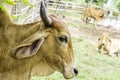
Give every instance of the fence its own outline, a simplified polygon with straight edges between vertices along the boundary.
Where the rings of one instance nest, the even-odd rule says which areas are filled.
[[[31,4],[32,3],[34,7],[32,9],[30,6],[26,6],[22,3],[20,1],[16,1],[16,6],[15,4],[12,8],[12,13],[16,18],[17,16],[17,18],[13,20],[17,23],[22,23],[20,24],[25,23],[27,23],[32,22],[38,19],[40,15],[39,12],[40,4],[40,0],[31,0]],[[60,11],[61,14],[62,12],[61,17],[63,17],[66,15],[63,13],[72,13],[76,14],[77,13],[81,14],[83,12],[84,6],[69,2],[55,0],[51,1],[53,0],[46,0],[47,5],[47,9],[54,14],[57,15],[58,15]]]

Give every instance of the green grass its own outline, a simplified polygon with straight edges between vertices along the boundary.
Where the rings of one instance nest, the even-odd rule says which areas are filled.
[[[77,76],[75,80],[77,79],[86,80],[119,80],[120,76],[119,73],[120,75],[120,59],[106,56],[107,55],[103,55],[96,52],[96,46],[93,45],[89,42],[85,40],[81,41],[80,42],[78,38],[77,40],[73,40],[75,55],[75,56],[77,60],[79,71],[79,73],[78,78]]]
[[[106,55],[100,54],[96,52],[96,46],[95,46],[88,41],[82,38],[72,38],[74,51],[76,62],[78,66],[79,74],[74,78],[69,80],[120,80],[120,60],[119,58],[111,57],[110,57]],[[65,80],[62,75],[63,74],[58,73],[60,72],[55,72],[55,73],[49,76],[45,77],[39,77],[35,76],[30,79],[32,80]]]

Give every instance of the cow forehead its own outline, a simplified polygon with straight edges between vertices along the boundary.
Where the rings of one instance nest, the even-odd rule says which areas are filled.
[[[102,41],[105,41],[109,39],[109,37],[108,33],[103,33],[100,38],[101,38]]]
[[[69,30],[66,24],[60,19],[54,16],[53,18],[52,16],[53,23],[52,21],[52,26],[59,31],[63,31],[69,34]]]
[[[108,34],[107,33],[103,33],[102,36],[103,38],[107,38],[108,36]]]
[[[61,22],[56,22],[55,20],[54,25],[53,27],[58,30],[58,32],[62,33],[60,32],[65,33],[69,35],[70,35],[70,33],[67,26],[66,27],[65,23]]]

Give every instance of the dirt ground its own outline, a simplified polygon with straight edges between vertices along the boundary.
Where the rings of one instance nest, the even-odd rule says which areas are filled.
[[[82,35],[88,35],[86,36],[90,35],[88,36],[98,37],[103,33],[105,32],[109,34],[111,36],[109,37],[120,39],[120,30],[111,29],[107,28],[98,27],[94,28],[87,28],[89,27],[81,28],[73,27],[69,27],[70,33],[71,31],[72,36],[76,37]]]

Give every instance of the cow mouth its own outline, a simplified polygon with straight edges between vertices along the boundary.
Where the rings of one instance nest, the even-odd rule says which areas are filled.
[[[78,71],[75,67],[73,70],[69,71],[70,72],[64,71],[63,74],[64,78],[69,79],[70,79],[76,76],[77,74],[78,76]]]

